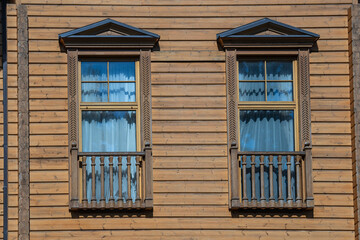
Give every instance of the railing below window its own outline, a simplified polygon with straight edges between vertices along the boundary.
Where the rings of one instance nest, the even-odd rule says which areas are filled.
[[[305,151],[295,152],[238,152],[237,149],[232,147],[231,152],[232,169],[231,170],[232,189],[231,198],[231,209],[245,208],[243,209],[260,208],[266,209],[270,208],[303,209],[313,207],[311,153],[310,148],[305,148]]]
[[[90,210],[113,209],[124,210],[148,209],[152,209],[152,170],[151,151],[151,147],[145,147],[144,152],[77,152],[76,149],[72,149],[72,154],[75,150],[74,156],[77,160],[77,176],[72,175],[71,187],[78,197],[70,200],[70,210]]]

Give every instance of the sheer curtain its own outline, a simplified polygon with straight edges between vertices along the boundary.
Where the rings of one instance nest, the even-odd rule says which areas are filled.
[[[294,151],[294,112],[291,110],[240,110],[240,151]],[[259,174],[260,170],[260,160],[258,156],[255,161],[256,172],[255,176],[256,182],[256,196],[258,201],[260,201],[260,178]],[[247,195],[251,196],[251,173],[250,157],[248,157],[246,169],[247,191]],[[268,177],[269,160],[267,156],[265,159],[265,176],[265,196],[268,201],[269,199],[269,175]],[[284,190],[287,182],[286,168],[286,157],[282,157],[282,162],[283,180],[282,182]],[[291,180],[293,198],[295,201],[294,167],[294,159],[291,159]],[[277,157],[274,157],[274,169],[275,173],[273,176],[274,186],[278,186],[278,174]],[[274,187],[274,194],[277,201],[278,196],[278,188]],[[283,196],[286,200],[287,192],[283,190]]]

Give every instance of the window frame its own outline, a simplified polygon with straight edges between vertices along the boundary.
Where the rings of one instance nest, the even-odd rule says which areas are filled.
[[[272,55],[273,56],[257,56],[253,57],[245,56],[237,56],[237,79],[238,85],[237,89],[238,99],[238,113],[242,110],[292,110],[294,113],[294,151],[300,151],[300,143],[299,136],[300,138],[299,127],[299,104],[298,91],[297,60],[293,57],[288,57]],[[293,85],[293,101],[267,101],[266,97],[267,93],[267,89],[266,68],[266,61],[271,60],[280,60],[290,60],[292,63],[293,77],[292,81]],[[240,96],[239,89],[240,91],[239,85],[240,81],[239,78],[239,62],[243,60],[257,60],[264,61],[265,74],[264,78],[265,86],[264,90],[265,92],[265,101],[240,101],[239,94]],[[240,131],[239,129],[238,134],[238,143],[239,149],[241,152],[240,145],[241,147]],[[240,124],[240,115],[238,121]],[[282,79],[278,82],[283,81]]]
[[[140,77],[139,62],[139,58],[122,57],[122,58],[117,57],[113,58],[88,58],[79,58],[78,65],[79,72],[78,77],[78,87],[79,107],[78,111],[79,115],[79,151],[83,152],[82,151],[82,111],[86,110],[93,111],[126,111],[135,110],[136,114],[136,151],[141,151],[141,146],[142,141],[141,136],[141,107],[140,100],[141,96],[140,91]],[[101,62],[107,62],[107,72],[108,78],[106,83],[109,85],[110,84],[109,77],[109,62],[134,61],[135,65],[135,102],[83,102],[81,98],[81,86],[82,82],[81,75],[81,64],[84,60],[87,61],[93,60]],[[108,91],[108,98],[110,97]]]

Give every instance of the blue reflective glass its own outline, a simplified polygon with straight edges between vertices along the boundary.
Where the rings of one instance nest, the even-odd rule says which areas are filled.
[[[265,72],[264,61],[239,61],[239,80],[264,80],[265,78]]]
[[[81,86],[81,101],[84,102],[107,102],[108,100],[108,87],[107,83],[82,83]]]
[[[241,151],[294,151],[294,110],[240,110],[240,147]]]
[[[81,81],[107,81],[107,62],[81,62]]]
[[[265,83],[263,82],[239,82],[239,100],[242,101],[265,101]]]
[[[109,91],[110,95],[109,98],[110,102],[135,102],[136,100],[136,98],[135,83],[110,83],[109,88],[110,86]]]
[[[109,81],[135,81],[135,62],[109,62]]]
[[[270,101],[293,101],[293,83],[291,82],[268,82],[267,85],[267,100]]]
[[[293,66],[292,61],[267,61],[266,65],[267,79],[268,80],[292,80],[293,78]]]

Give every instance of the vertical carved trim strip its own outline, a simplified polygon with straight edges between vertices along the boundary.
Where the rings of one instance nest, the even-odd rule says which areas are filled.
[[[78,174],[77,160],[78,132],[79,128],[78,117],[78,73],[77,74],[78,68],[77,69],[78,59],[78,50],[67,50],[68,64],[68,116],[69,146],[70,154],[69,158],[70,168],[70,209],[73,209],[77,207],[79,203]]]
[[[237,78],[237,69],[236,65],[237,63],[235,50],[226,50],[226,63],[227,97],[227,112],[228,134],[228,144],[230,148],[229,155],[229,159],[230,163],[229,166],[230,170],[229,172],[230,176],[229,177],[231,184],[230,204],[229,202],[230,209],[235,209],[239,208],[240,204],[239,182],[238,169],[238,159],[237,155],[238,149],[238,102],[237,85],[238,87]]]
[[[151,108],[152,110],[151,97],[151,50],[142,50],[140,53],[140,76],[141,92],[142,126],[142,134],[143,132],[142,138],[142,142],[143,148],[147,143],[152,144],[152,128],[151,123],[152,119]]]
[[[311,144],[311,129],[310,124],[311,126],[310,99],[310,84],[309,61],[309,50],[308,49],[304,50],[299,50],[298,62],[299,68],[299,87],[300,101],[299,105],[300,109],[300,125],[301,147],[304,147],[305,143]]]
[[[19,119],[18,132],[19,156],[19,224],[19,236],[18,234],[19,239],[30,239],[29,233],[30,229],[30,214],[29,210],[30,200],[30,175],[29,173],[30,169],[29,132],[29,52],[28,29],[28,18],[26,5],[18,5],[18,83],[18,109]]]
[[[237,103],[238,105],[237,89],[238,83],[237,85],[236,68],[236,50],[226,50],[226,67],[227,87],[227,108],[228,130],[228,142],[229,146],[234,143],[235,143],[237,147],[238,141],[238,128],[237,124],[238,120],[238,112]]]
[[[72,143],[77,143],[78,141],[78,130],[77,115],[78,117],[77,110],[77,105],[78,99],[77,92],[77,68],[78,60],[77,51],[75,50],[68,50],[68,55],[67,53],[68,59],[68,93],[69,121],[69,145],[71,146]]]

